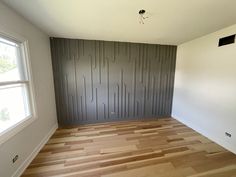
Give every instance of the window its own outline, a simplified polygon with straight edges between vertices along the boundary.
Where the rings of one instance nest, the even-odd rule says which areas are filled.
[[[0,140],[6,134],[12,133],[10,132],[15,130],[13,129],[18,129],[30,119],[34,117],[34,112],[32,88],[29,69],[29,66],[27,58],[27,43],[23,41],[13,39],[0,35]]]

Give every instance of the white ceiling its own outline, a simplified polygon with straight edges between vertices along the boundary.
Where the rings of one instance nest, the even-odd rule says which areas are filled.
[[[236,0],[2,0],[7,4],[44,31],[50,36],[71,38],[92,39],[137,42],[165,44],[173,44],[177,45],[182,43],[207,34],[218,30],[236,23]],[[138,11],[145,8],[149,16],[144,25],[139,24]]]

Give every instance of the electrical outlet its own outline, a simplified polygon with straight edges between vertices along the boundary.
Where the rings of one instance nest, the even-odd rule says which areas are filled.
[[[225,132],[225,134],[226,136],[231,138],[231,134],[227,132]]]
[[[13,164],[14,163],[18,160],[19,156],[17,154],[12,160]]]

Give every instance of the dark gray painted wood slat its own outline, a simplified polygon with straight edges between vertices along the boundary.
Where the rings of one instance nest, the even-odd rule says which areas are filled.
[[[51,48],[55,88],[58,121],[61,126],[121,120],[166,117],[171,116],[174,79],[176,56],[176,46],[114,42],[56,38],[51,38]]]

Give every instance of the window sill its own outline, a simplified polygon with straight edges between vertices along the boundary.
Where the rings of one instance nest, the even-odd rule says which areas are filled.
[[[4,144],[4,143],[17,134],[32,123],[38,118],[35,116],[30,116],[26,118],[19,122],[13,126],[9,128],[1,133],[0,134],[0,145]]]

